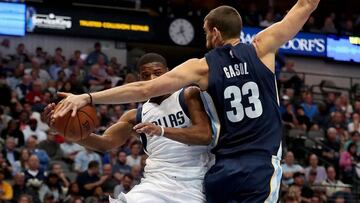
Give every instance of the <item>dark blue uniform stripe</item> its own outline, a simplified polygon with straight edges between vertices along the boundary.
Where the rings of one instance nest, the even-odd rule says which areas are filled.
[[[137,124],[142,122],[142,107],[140,107],[142,106],[138,107],[136,115],[136,122]],[[143,133],[141,134],[140,135],[140,139],[141,141],[145,152],[147,152],[147,139],[145,134]]]
[[[183,88],[179,94],[179,102],[182,109],[188,118],[190,118],[190,116],[188,108],[185,102],[185,98],[184,93],[186,88]]]

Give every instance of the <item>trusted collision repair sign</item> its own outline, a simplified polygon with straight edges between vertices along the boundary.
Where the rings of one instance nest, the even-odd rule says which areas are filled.
[[[128,14],[112,10],[105,12],[99,12],[95,9],[72,10],[72,9],[60,7],[59,8],[41,7],[28,7],[26,12],[27,20],[27,32],[28,32],[63,35],[85,37],[108,38],[120,40],[137,41],[144,41],[149,40],[153,37],[154,31],[153,32],[152,22],[147,13],[139,13]]]

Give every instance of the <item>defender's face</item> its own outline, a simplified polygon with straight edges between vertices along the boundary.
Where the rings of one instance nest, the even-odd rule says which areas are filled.
[[[151,80],[156,78],[166,73],[167,71],[167,66],[166,68],[163,64],[156,62],[152,62],[154,63],[148,63],[141,66],[140,71],[140,80],[145,81]]]

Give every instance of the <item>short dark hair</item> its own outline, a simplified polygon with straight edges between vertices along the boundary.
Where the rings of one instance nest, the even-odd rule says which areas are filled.
[[[357,144],[356,144],[352,142],[348,145],[347,150],[349,153],[351,149],[351,147],[357,147]]]
[[[88,169],[90,169],[94,168],[99,167],[99,163],[97,161],[93,160],[94,161],[90,161],[88,165]]]
[[[295,178],[299,177],[304,176],[304,173],[300,172],[296,172],[293,174],[293,178]]]
[[[360,135],[360,133],[357,131],[355,131],[351,133],[351,137],[353,137],[357,135]]]
[[[133,141],[135,142],[131,143],[130,148],[131,150],[132,147],[136,145],[141,146],[141,142],[139,141]]]
[[[95,42],[94,45],[94,47],[98,47],[102,45],[101,44],[100,42]]]
[[[22,198],[26,198],[27,199],[29,203],[33,203],[33,200],[32,196],[31,196],[27,194],[22,194],[18,199],[18,201],[19,203]]]
[[[134,179],[133,175],[129,173],[128,173],[126,174],[125,174],[123,178],[127,177],[128,178],[132,180]]]
[[[220,6],[210,11],[208,15],[204,18],[204,21],[208,21],[207,22],[209,29],[213,29],[215,27],[219,30],[222,35],[224,39],[238,38],[242,29],[243,25],[241,16],[240,15],[236,9],[230,6]]]
[[[166,67],[167,67],[167,62],[165,58],[161,55],[156,53],[148,53],[144,55],[138,60],[137,67],[140,71],[141,66],[145,65],[144,64],[157,62],[160,63]]]
[[[53,170],[54,166],[59,165],[61,167],[60,163],[58,163],[54,162],[56,163],[51,163],[50,168],[50,170]]]

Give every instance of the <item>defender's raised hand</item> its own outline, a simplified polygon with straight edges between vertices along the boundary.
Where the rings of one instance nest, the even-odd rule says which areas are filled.
[[[63,116],[70,111],[72,111],[72,112],[71,116],[75,116],[77,112],[77,110],[91,102],[90,95],[88,94],[75,95],[70,93],[58,92],[58,96],[63,97],[65,98],[59,103],[59,106],[57,111],[54,115],[54,118],[61,117]]]

